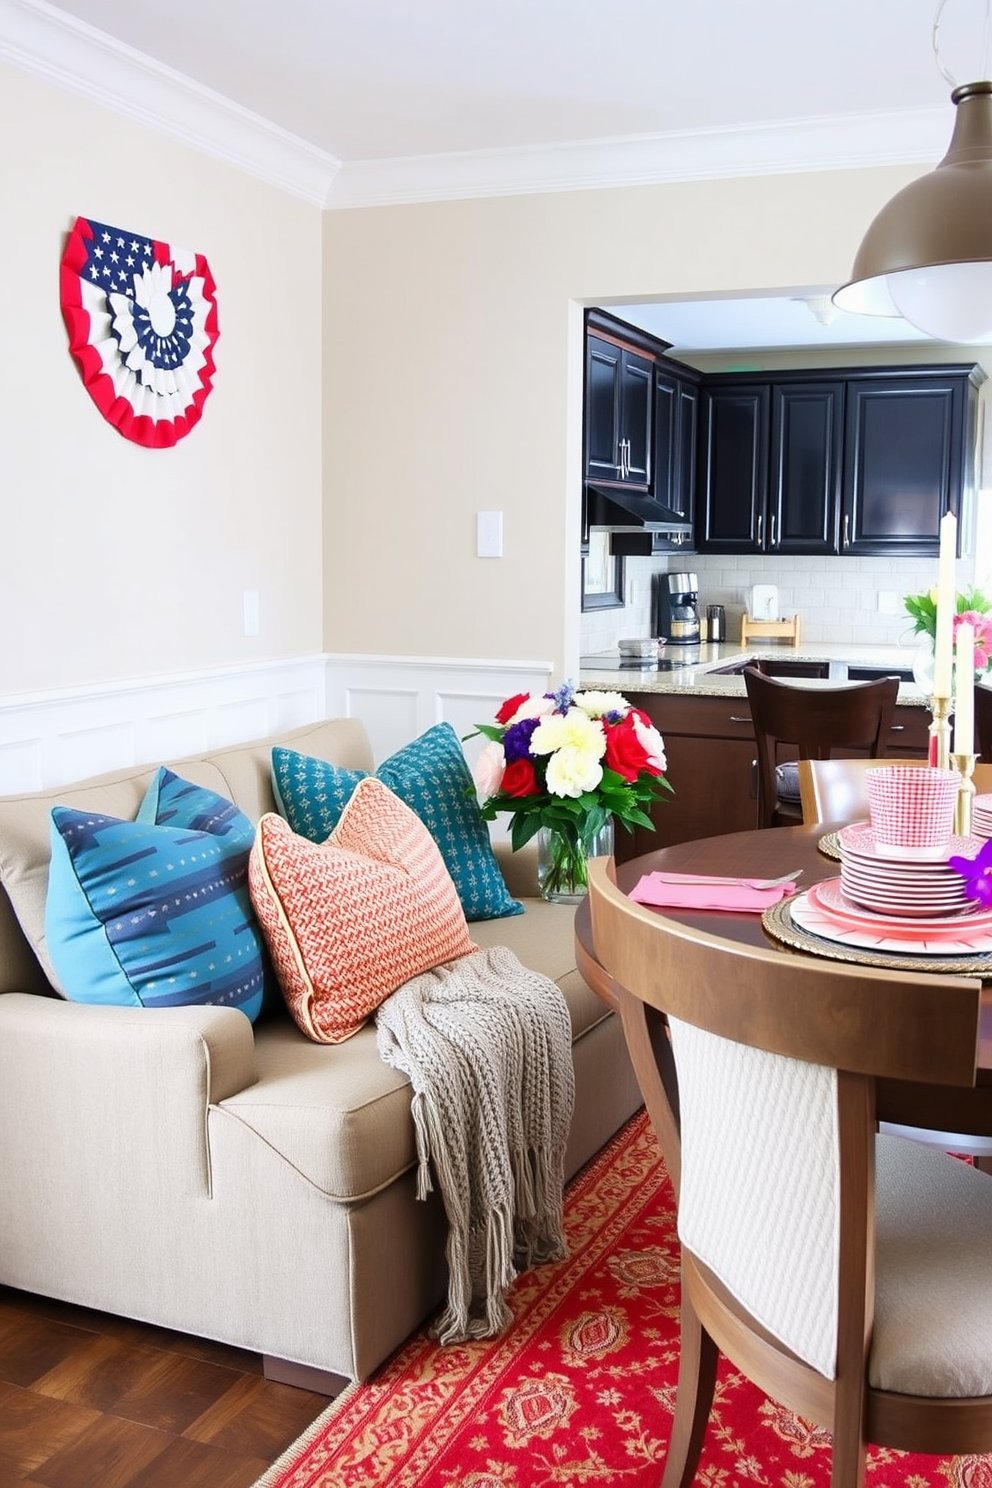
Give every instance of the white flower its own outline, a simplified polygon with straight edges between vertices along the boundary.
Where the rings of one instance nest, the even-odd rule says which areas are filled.
[[[667,764],[663,739],[659,731],[652,724],[645,724],[643,720],[635,714],[633,722],[633,726],[635,735],[647,754],[649,768],[664,773],[667,768]]]
[[[545,779],[548,791],[553,795],[575,798],[596,789],[602,780],[603,769],[595,755],[588,750],[570,746],[564,746],[553,753],[548,760]]]
[[[473,778],[479,795],[484,799],[494,795],[499,791],[505,767],[505,757],[502,745],[495,741],[489,741],[480,752],[473,769]]]
[[[605,691],[590,691],[576,694],[573,699],[574,705],[580,708],[592,718],[599,718],[611,713],[626,715],[630,707],[629,702],[620,693]]]
[[[606,739],[602,726],[581,709],[572,707],[565,715],[554,713],[542,718],[531,737],[530,752],[537,755],[551,754],[564,747],[573,748],[589,753],[595,759],[600,759],[606,752]]]
[[[602,726],[580,708],[570,708],[566,715],[555,713],[542,718],[532,736],[530,748],[532,754],[549,756],[545,775],[547,789],[551,794],[576,798],[595,789],[601,783],[603,771],[600,762],[606,750],[606,741]]]

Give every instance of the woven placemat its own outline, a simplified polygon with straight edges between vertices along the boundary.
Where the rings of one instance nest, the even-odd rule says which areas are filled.
[[[830,831],[819,839],[817,845],[818,849],[824,856],[839,861],[841,857],[839,831]]]
[[[970,956],[927,956],[870,950],[826,940],[797,925],[792,918],[790,900],[786,898],[762,913],[762,926],[771,937],[791,948],[828,959],[910,972],[931,972],[954,975],[975,975],[992,978],[992,953],[983,953]]]

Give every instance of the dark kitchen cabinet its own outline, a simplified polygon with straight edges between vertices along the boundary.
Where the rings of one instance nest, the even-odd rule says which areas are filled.
[[[622,482],[647,487],[651,480],[651,463],[654,363],[652,359],[604,338],[589,334],[586,339],[585,394],[585,476],[588,481],[608,483]]]
[[[700,377],[684,374],[669,363],[658,363],[655,368],[654,399],[654,487],[656,499],[690,523],[694,520],[696,480],[697,433]]]
[[[839,500],[841,487],[845,394],[843,381],[771,384],[771,453],[765,551],[786,554],[828,554],[837,552]]]
[[[977,389],[968,372],[949,368],[918,375],[881,376],[850,383],[847,392],[844,492],[840,544],[841,554],[905,553],[912,555],[937,555],[941,517],[951,510],[962,520],[973,481],[972,448],[977,410]]]
[[[697,523],[697,546],[701,552],[755,552],[764,550],[768,479],[770,392],[769,384],[712,380],[704,383],[701,399],[699,446],[699,496],[700,514]]]
[[[973,451],[981,368],[949,365],[945,367],[849,369],[820,377],[808,372],[781,373],[765,382],[733,375],[704,379],[699,449],[701,510],[697,519],[698,546],[702,552],[934,556],[939,550],[939,520],[948,511],[956,512],[966,551],[973,518]]]

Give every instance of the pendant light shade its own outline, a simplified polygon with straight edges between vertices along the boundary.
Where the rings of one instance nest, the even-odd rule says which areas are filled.
[[[904,188],[881,210],[868,229],[855,260],[851,281],[833,294],[833,302],[842,310],[871,315],[900,315],[930,336],[951,342],[992,341],[992,81],[981,81],[956,87],[951,96],[957,111],[950,148],[935,170]]]

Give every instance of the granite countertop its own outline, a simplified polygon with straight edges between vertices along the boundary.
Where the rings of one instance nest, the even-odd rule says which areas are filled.
[[[764,643],[743,647],[729,643],[703,643],[697,648],[664,647],[661,655],[686,664],[673,671],[635,668],[596,667],[597,656],[582,657],[579,686],[587,690],[595,689],[642,693],[720,697],[744,697],[746,687],[740,674],[720,674],[723,668],[764,658],[795,662],[826,661],[832,673],[827,679],[790,678],[795,685],[819,687],[845,685],[848,666],[890,667],[898,671],[912,670],[914,647],[832,643],[807,643],[797,647]],[[914,682],[900,682],[898,704],[924,707],[929,700]],[[616,653],[602,653],[604,661],[615,659]]]

